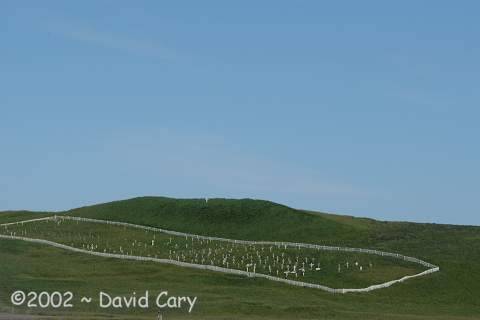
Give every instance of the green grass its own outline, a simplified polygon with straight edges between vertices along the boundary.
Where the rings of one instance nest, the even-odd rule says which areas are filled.
[[[83,294],[93,295],[101,289],[119,294],[148,289],[155,291],[166,289],[176,294],[199,296],[199,305],[191,316],[178,311],[167,314],[166,319],[409,319],[480,319],[480,227],[386,222],[294,210],[271,202],[248,200],[209,200],[208,205],[202,200],[182,200],[148,197],[77,209],[66,213],[72,215],[129,222],[200,234],[250,240],[278,240],[372,248],[414,256],[440,266],[441,272],[366,294],[333,295],[319,290],[298,288],[266,280],[254,279],[152,263],[127,262],[72,253],[58,249],[16,241],[0,240],[0,308],[9,312],[9,294],[15,289],[34,290],[70,290]],[[103,318],[110,313],[92,307],[78,306],[73,313],[86,319]],[[137,314],[117,311],[118,318],[126,317],[153,319],[155,311]],[[12,218],[0,213],[0,223]]]
[[[207,204],[204,199],[176,199],[156,197],[144,197],[123,201],[119,201],[76,209],[66,212],[66,214],[83,217],[126,222],[203,235],[214,235],[227,238],[253,240],[269,240],[309,242],[336,243],[335,238],[340,235],[347,240],[354,240],[357,236],[358,232],[354,227],[331,220],[324,219],[312,214],[294,209],[267,201],[246,199],[241,200],[221,199],[210,199]]]
[[[52,213],[44,212],[40,212],[20,211],[3,211],[5,212],[0,212],[0,224],[27,220],[32,219],[40,218],[50,216],[51,214]]]
[[[229,243],[222,241],[198,239],[195,235],[190,237],[169,235],[165,233],[128,227],[67,219],[57,218],[54,219],[0,227],[0,234],[22,236],[38,239],[43,239],[85,250],[103,253],[120,254],[175,260],[194,264],[211,265],[227,268],[258,273],[337,288],[362,288],[400,278],[404,276],[416,274],[427,269],[420,265],[393,258],[361,253],[337,251],[329,251],[277,245],[252,245]],[[295,268],[296,273],[292,273]]]

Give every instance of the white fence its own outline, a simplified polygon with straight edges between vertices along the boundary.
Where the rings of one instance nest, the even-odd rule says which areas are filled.
[[[129,260],[146,261],[155,262],[180,266],[251,277],[262,278],[297,286],[319,289],[332,293],[336,293],[367,292],[392,286],[393,284],[402,282],[409,279],[424,276],[439,271],[439,267],[419,259],[394,253],[368,249],[343,247],[324,246],[312,244],[284,242],[239,240],[190,234],[157,228],[138,225],[128,223],[84,218],[68,216],[54,216],[49,217],[2,224],[0,226],[4,226],[34,222],[38,221],[64,219],[129,227],[164,233],[179,236],[195,237],[198,239],[229,242],[231,243],[253,245],[270,245],[299,248],[306,248],[331,251],[357,252],[391,257],[419,264],[430,269],[414,275],[407,276],[380,284],[373,285],[365,288],[343,288],[339,289],[305,282],[290,280],[263,274],[225,268],[209,265],[196,264],[167,259],[106,253],[97,252],[76,248],[47,240],[5,235],[0,235],[0,239],[20,240],[30,242],[43,244],[80,253],[103,257]]]

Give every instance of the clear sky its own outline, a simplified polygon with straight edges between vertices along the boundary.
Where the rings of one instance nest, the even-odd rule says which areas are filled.
[[[0,1],[0,209],[61,210],[94,203],[146,195],[160,195],[176,197],[246,197],[268,199],[295,207],[383,219],[480,225],[480,103],[480,2],[474,1],[273,1]]]

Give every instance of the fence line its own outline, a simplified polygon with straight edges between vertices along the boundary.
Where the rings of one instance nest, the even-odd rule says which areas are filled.
[[[163,229],[121,222],[101,220],[68,216],[50,216],[52,217],[41,218],[2,224],[0,226],[4,226],[34,222],[38,221],[63,219],[86,222],[99,223],[129,227],[164,233],[179,236],[196,237],[194,238],[215,241],[220,241],[238,244],[257,245],[270,245],[291,247],[298,248],[306,248],[330,251],[357,252],[387,256],[419,264],[430,268],[420,273],[407,276],[380,284],[372,285],[365,288],[344,288],[338,289],[321,285],[285,279],[268,275],[240,270],[207,265],[189,263],[170,259],[166,259],[118,254],[104,253],[86,250],[73,247],[42,239],[38,239],[14,236],[0,235],[0,239],[20,240],[30,242],[44,244],[63,249],[86,254],[103,257],[131,260],[156,262],[184,267],[207,270],[250,277],[262,278],[301,287],[305,287],[323,290],[332,293],[353,293],[368,292],[379,289],[388,287],[406,280],[427,275],[439,271],[439,267],[419,259],[394,253],[368,249],[356,248],[327,246],[312,244],[285,242],[237,240],[217,237],[213,237],[191,234]]]

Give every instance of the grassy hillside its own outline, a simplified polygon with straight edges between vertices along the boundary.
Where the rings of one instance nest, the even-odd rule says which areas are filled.
[[[0,235],[23,235],[31,238],[47,240],[92,252],[160,258],[204,265],[209,265],[243,271],[247,271],[310,283],[314,283],[335,288],[362,288],[400,278],[404,276],[417,274],[427,269],[418,264],[389,257],[350,252],[334,251],[320,251],[315,249],[265,245],[245,245],[213,240],[206,241],[196,237],[177,236],[160,232],[94,222],[87,222],[56,217],[58,218],[22,224],[11,225],[6,228],[0,227]]]
[[[4,212],[0,212],[0,223],[7,223],[20,221],[24,220],[40,218],[45,217],[51,215],[51,213],[46,212],[42,212],[20,211],[2,211]]]
[[[333,242],[338,243],[338,237],[348,240],[354,240],[362,231],[352,226],[303,211],[297,210],[268,201],[245,199],[240,200],[224,199],[211,199],[207,202],[203,199],[177,199],[157,197],[143,197],[132,199],[85,207],[68,211],[65,214],[83,217],[134,223],[196,234],[251,240],[267,240]]]
[[[8,312],[8,293],[17,288],[54,288],[58,290],[77,288],[80,292],[96,292],[99,287],[120,293],[147,288],[158,289],[166,288],[181,293],[198,294],[201,303],[197,312],[187,318],[194,319],[435,319],[480,319],[480,271],[480,227],[388,222],[300,211],[265,201],[212,199],[206,204],[204,200],[182,200],[149,197],[116,202],[66,211],[71,215],[123,221],[194,233],[242,239],[282,240],[332,244],[380,249],[415,256],[440,266],[440,272],[368,294],[333,295],[316,290],[291,287],[265,281],[146,263],[126,262],[84,256],[50,248],[13,241],[0,240],[0,305]],[[88,312],[101,315],[101,311],[80,307],[77,312],[89,319],[96,317]],[[171,314],[167,319],[178,319],[186,316],[180,313]],[[6,216],[0,214],[0,224]]]

